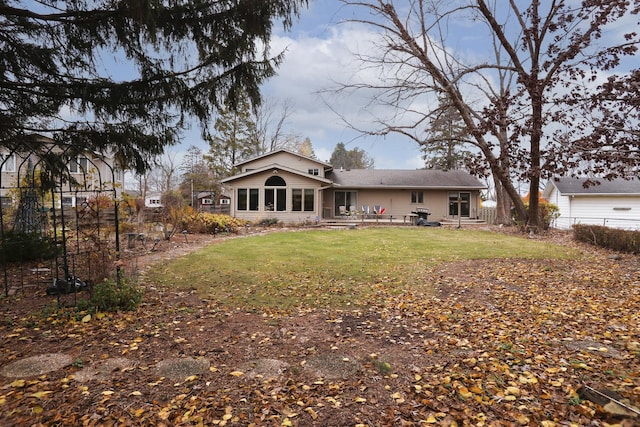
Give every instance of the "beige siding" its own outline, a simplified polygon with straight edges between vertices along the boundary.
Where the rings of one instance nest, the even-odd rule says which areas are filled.
[[[417,207],[424,208],[428,208],[431,213],[430,220],[437,220],[452,217],[448,215],[449,209],[449,190],[410,190],[406,189],[384,190],[375,190],[361,189],[357,190],[341,189],[339,191],[355,191],[357,194],[357,203],[356,210],[361,211],[364,205],[369,207],[372,213],[374,206],[378,205],[385,209],[385,215],[391,215],[395,217],[401,217],[415,211]],[[326,192],[323,206],[324,216],[329,217],[326,212],[330,212],[332,216],[335,209],[335,202],[334,190]],[[470,217],[474,218],[478,216],[479,210],[479,191],[463,191],[471,193],[470,212]],[[423,203],[411,203],[411,197],[412,191],[423,191]]]
[[[273,165],[277,165],[290,168],[305,173],[310,169],[318,169],[318,176],[324,178],[324,166],[323,164],[313,160],[286,152],[280,152],[264,157],[243,165],[242,170],[244,172],[261,168]]]
[[[320,183],[309,177],[309,178],[284,171],[280,171],[278,175],[282,177],[286,183],[286,187],[280,187],[286,189],[286,211],[267,210],[265,204],[265,182],[269,177],[273,176],[273,172],[266,172],[259,174],[250,176],[246,178],[234,181],[233,186],[229,187],[233,194],[231,204],[231,215],[239,218],[254,222],[258,222],[264,219],[271,219],[275,218],[284,223],[293,223],[314,222],[320,214],[321,204],[321,198]],[[293,211],[292,201],[293,189],[314,189],[314,211]],[[258,189],[258,211],[245,210],[241,211],[237,210],[237,190],[242,188],[253,189]]]

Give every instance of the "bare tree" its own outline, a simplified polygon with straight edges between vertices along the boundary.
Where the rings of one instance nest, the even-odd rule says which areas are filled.
[[[162,158],[156,159],[150,178],[151,183],[154,190],[160,193],[164,193],[175,189],[177,182],[178,164],[177,166],[176,152],[167,152]]]
[[[370,106],[391,106],[395,112],[391,117],[379,117],[376,129],[364,129],[366,133],[380,135],[399,133],[421,142],[424,130],[437,111],[437,99],[446,98],[451,106],[457,110],[467,128],[468,141],[478,153],[473,171],[478,174],[492,174],[498,194],[506,193],[513,204],[518,217],[530,230],[539,229],[538,196],[541,179],[578,170],[575,166],[588,159],[586,171],[596,173],[606,170],[608,178],[624,175],[637,160],[638,141],[637,122],[625,122],[626,126],[618,125],[616,132],[594,132],[588,120],[610,130],[616,123],[606,111],[624,111],[637,119],[638,107],[630,108],[625,96],[633,86],[633,80],[621,78],[629,73],[621,67],[623,57],[635,54],[640,39],[635,32],[613,31],[622,19],[628,19],[640,10],[640,0],[581,1],[531,0],[525,9],[519,8],[524,2],[513,0],[504,1],[466,0],[445,2],[436,0],[342,0],[346,4],[361,9],[360,18],[350,20],[374,28],[380,35],[372,55],[357,54],[364,67],[379,69],[380,81],[345,85],[341,90],[356,89],[374,93]],[[452,27],[463,20],[475,36],[485,36],[488,54],[470,53],[458,48]],[[520,181],[528,181],[530,198],[528,208],[523,202],[515,184]],[[613,155],[619,151],[621,134],[625,135],[630,156]],[[605,72],[610,75],[610,91],[598,84]],[[595,93],[609,94],[605,109],[601,97],[593,97]]]
[[[254,109],[255,138],[260,148],[261,153],[265,153],[281,149],[286,149],[294,151],[302,144],[302,139],[298,134],[287,130],[286,123],[294,110],[294,104],[289,100],[285,100],[279,103],[270,98],[258,106]]]

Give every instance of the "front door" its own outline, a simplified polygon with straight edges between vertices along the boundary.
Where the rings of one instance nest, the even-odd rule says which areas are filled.
[[[470,192],[453,192],[449,194],[449,216],[458,216],[458,210],[460,210],[460,217],[470,217]]]

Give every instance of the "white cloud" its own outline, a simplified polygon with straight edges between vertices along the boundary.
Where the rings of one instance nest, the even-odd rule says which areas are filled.
[[[278,74],[263,86],[265,97],[291,101],[295,112],[288,118],[288,126],[292,132],[311,139],[316,155],[323,161],[328,160],[337,143],[344,142],[349,147],[360,147],[375,159],[376,167],[393,169],[422,167],[424,162],[416,163],[417,144],[399,137],[382,140],[378,138],[366,138],[349,127],[340,116],[344,115],[349,122],[363,129],[373,129],[372,116],[362,108],[370,102],[365,93],[336,93],[331,91],[341,83],[356,81],[377,82],[378,71],[374,69],[362,70],[361,64],[354,56],[353,51],[362,53],[374,48],[371,42],[375,34],[361,26],[350,24],[340,24],[323,32],[323,38],[303,34],[297,38],[285,35],[275,36],[270,49],[273,53],[285,51],[285,59],[278,70]]]

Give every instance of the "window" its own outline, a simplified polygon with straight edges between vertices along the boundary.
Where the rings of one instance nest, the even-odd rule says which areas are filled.
[[[124,175],[122,169],[121,169],[118,167],[114,167],[113,171],[114,175],[114,178],[115,182],[122,182],[124,179]]]
[[[222,198],[224,199],[220,199],[220,204],[223,205],[230,205],[230,199]]]
[[[237,194],[237,210],[242,211],[248,211],[246,210],[254,211],[258,211],[258,206],[259,190],[254,188],[252,189],[238,189]]]
[[[270,211],[286,211],[286,189],[282,188],[265,188],[265,210]]]
[[[62,197],[62,206],[68,206],[73,207],[74,205],[74,199],[72,196]]]
[[[319,174],[319,169],[315,168],[311,168],[313,169],[308,169],[308,173],[311,175],[318,176]]]
[[[282,187],[286,187],[286,181],[280,176],[275,175],[268,178],[265,182],[265,188],[264,195],[265,211],[286,211],[286,188],[280,188]],[[275,188],[267,188],[269,187],[277,187]]]
[[[79,173],[77,174],[87,173],[88,169],[88,161],[87,157],[78,157],[70,160],[69,165],[69,172],[72,173]]]
[[[312,212],[314,211],[314,195],[315,193],[313,189],[292,189],[292,210],[299,212],[299,211]]]
[[[254,211],[255,211],[259,210],[258,205],[259,207],[259,190],[257,189],[249,189],[249,210]]]
[[[204,198],[202,199],[201,200],[201,204],[204,205],[213,205],[213,199],[209,198]]]
[[[0,207],[4,208],[8,208],[12,206],[12,198],[9,196],[0,196]]]
[[[296,211],[297,212],[302,211],[303,192],[302,189],[292,189],[292,211]]]
[[[248,190],[246,189],[238,189],[237,192],[237,210],[242,211],[246,211],[248,206],[247,202]]]
[[[14,154],[12,154],[0,153],[0,157],[1,171],[4,172],[15,172],[16,170],[16,158]]]
[[[314,202],[314,197],[315,193],[313,189],[304,189],[304,211],[307,212],[311,212],[315,210],[314,207],[315,203]]]
[[[411,203],[414,204],[420,204],[424,203],[423,192],[421,191],[412,191],[411,196]]]

